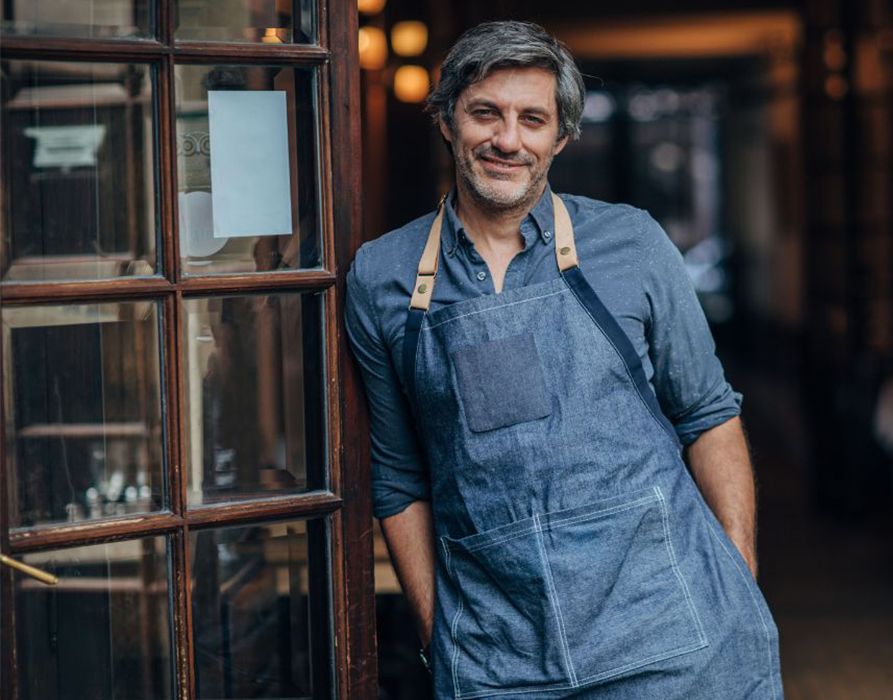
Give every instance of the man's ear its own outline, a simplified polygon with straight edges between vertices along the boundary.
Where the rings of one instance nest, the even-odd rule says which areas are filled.
[[[448,144],[451,144],[452,138],[452,132],[449,126],[445,122],[442,117],[438,117],[438,127],[443,138]]]
[[[569,141],[569,137],[566,135],[558,140],[553,150],[553,157],[557,155],[562,151]]]

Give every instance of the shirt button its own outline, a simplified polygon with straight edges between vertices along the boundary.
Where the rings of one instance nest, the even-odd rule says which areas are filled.
[[[552,234],[552,232],[548,230],[545,230],[543,233],[544,236],[547,240],[551,238]]]
[[[487,277],[487,273],[483,271],[479,271],[477,274],[477,279],[480,281],[485,281]]]

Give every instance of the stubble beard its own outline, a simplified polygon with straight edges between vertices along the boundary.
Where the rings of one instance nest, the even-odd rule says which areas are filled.
[[[548,160],[541,169],[531,170],[529,179],[526,184],[520,183],[514,190],[506,191],[493,185],[474,171],[473,162],[480,155],[476,153],[469,158],[459,154],[454,159],[457,179],[465,191],[472,196],[477,204],[483,209],[502,214],[517,210],[529,210],[540,196],[552,159]]]

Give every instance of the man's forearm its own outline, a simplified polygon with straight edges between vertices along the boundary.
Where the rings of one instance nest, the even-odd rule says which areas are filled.
[[[744,557],[755,578],[757,571],[756,548],[756,499],[754,477],[748,449],[741,421],[736,417],[703,433],[688,447],[686,456],[694,478],[706,501],[727,533]]]
[[[382,519],[380,523],[398,579],[416,620],[419,635],[423,645],[428,645],[432,635],[435,593],[435,556],[433,523],[430,502],[416,501],[398,514]]]

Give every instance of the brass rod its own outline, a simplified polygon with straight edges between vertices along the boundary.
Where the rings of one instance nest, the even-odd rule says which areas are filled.
[[[22,563],[4,554],[0,554],[0,564],[5,564],[48,585],[56,585],[59,579],[54,575],[27,564]]]

